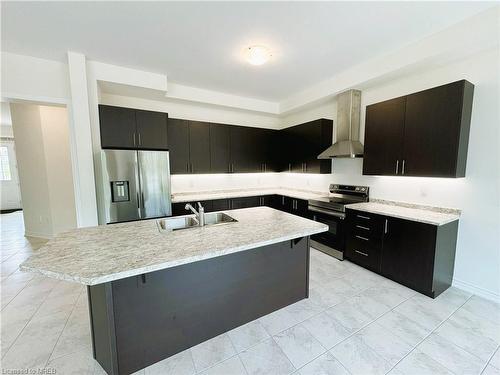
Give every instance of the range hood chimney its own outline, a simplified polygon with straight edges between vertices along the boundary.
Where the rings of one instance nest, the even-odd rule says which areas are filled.
[[[318,156],[318,159],[327,159],[341,157],[348,157],[353,158],[363,156],[363,146],[359,141],[361,97],[361,91],[357,90],[349,90],[337,95],[337,110],[336,133],[336,142]]]

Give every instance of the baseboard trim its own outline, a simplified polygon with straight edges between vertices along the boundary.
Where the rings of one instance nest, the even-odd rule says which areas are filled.
[[[54,236],[50,234],[43,233],[31,232],[25,231],[24,237],[33,237],[47,239],[49,240],[53,238]]]
[[[13,209],[4,209],[0,210],[0,214],[7,214],[19,211],[22,211],[22,208],[17,208]]]
[[[485,289],[476,286],[467,282],[461,281],[462,280],[453,279],[452,284],[453,286],[476,295],[495,302],[500,303],[500,295]]]

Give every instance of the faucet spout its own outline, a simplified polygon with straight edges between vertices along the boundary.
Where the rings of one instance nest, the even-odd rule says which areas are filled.
[[[200,204],[202,203],[198,202],[198,211],[189,203],[188,202],[185,206],[185,209],[189,211],[189,210],[193,212],[197,219],[199,226],[202,227],[205,225],[205,218],[204,207]]]

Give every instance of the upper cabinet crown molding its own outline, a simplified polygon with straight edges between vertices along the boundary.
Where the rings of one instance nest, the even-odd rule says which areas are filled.
[[[366,110],[363,175],[414,176],[425,177],[465,177],[468,143],[472,108],[474,85],[466,80],[462,80],[367,106]]]

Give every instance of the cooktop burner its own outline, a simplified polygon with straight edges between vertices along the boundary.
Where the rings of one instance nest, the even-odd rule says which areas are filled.
[[[314,207],[315,206],[334,211],[345,212],[345,205],[354,203],[367,202],[369,199],[369,187],[363,186],[342,185],[332,184],[329,186],[330,196],[316,198],[308,201],[309,205]]]

